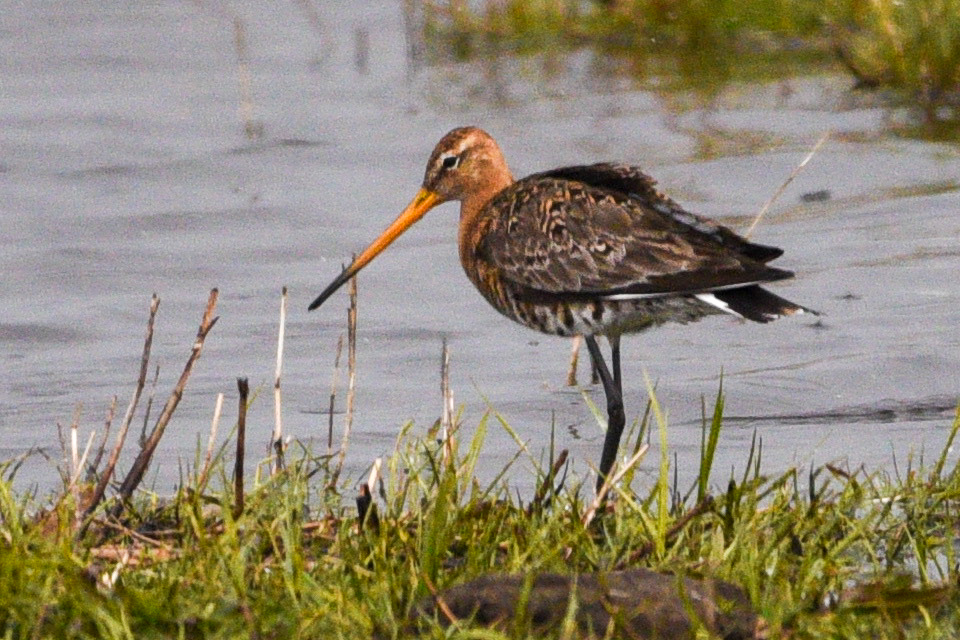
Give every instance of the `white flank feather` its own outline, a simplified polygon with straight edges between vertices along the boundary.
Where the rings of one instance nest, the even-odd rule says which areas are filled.
[[[711,293],[701,293],[694,296],[699,300],[714,307],[719,309],[724,312],[742,318],[743,316],[739,313],[735,311],[725,302],[721,300]]]

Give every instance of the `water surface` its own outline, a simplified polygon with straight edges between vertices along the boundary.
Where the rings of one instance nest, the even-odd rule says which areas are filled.
[[[766,469],[830,461],[888,469],[912,452],[938,453],[946,438],[960,387],[960,217],[960,158],[954,146],[896,138],[886,130],[892,115],[839,76],[817,75],[727,88],[708,106],[660,89],[658,81],[637,80],[597,52],[454,63],[434,54],[428,65],[416,21],[399,2],[253,3],[78,2],[62,5],[35,1],[16,3],[0,15],[0,270],[0,456],[9,457],[38,446],[59,457],[56,424],[68,425],[79,402],[83,432],[99,430],[113,394],[124,408],[136,379],[151,292],[162,298],[153,351],[160,370],[156,403],[164,402],[189,352],[209,288],[220,287],[220,317],[161,447],[151,481],[172,488],[181,458],[191,460],[198,439],[205,439],[217,392],[227,393],[224,426],[236,417],[235,377],[246,376],[262,392],[251,408],[248,442],[266,444],[273,424],[272,386],[280,288],[290,289],[284,377],[284,428],[294,438],[325,441],[327,400],[337,339],[345,328],[345,292],[311,315],[305,306],[400,210],[415,192],[434,141],[455,125],[478,124],[496,136],[517,176],[564,164],[617,160],[641,164],[687,207],[742,229],[824,131],[834,135],[773,208],[753,237],[786,250],[778,265],[797,271],[797,279],[776,286],[776,293],[822,311],[822,318],[793,318],[762,326],[719,317],[630,337],[623,342],[628,420],[640,416],[645,402],[644,370],[655,382],[684,478],[696,472],[701,398],[713,399],[722,373],[728,418],[717,462],[717,482],[743,463],[754,431],[763,438]],[[357,478],[374,457],[390,453],[399,426],[412,419],[421,433],[440,416],[439,363],[443,336],[451,343],[454,393],[467,435],[492,407],[539,453],[555,423],[558,446],[570,448],[580,474],[598,457],[602,434],[578,392],[564,387],[569,342],[531,332],[497,315],[473,290],[457,263],[455,204],[436,209],[361,275],[357,408],[347,474]],[[255,140],[245,134],[233,18],[245,27]],[[512,457],[516,447],[506,434],[491,428],[482,465],[491,475]],[[36,456],[20,471],[20,483],[51,487],[57,479],[50,463]],[[524,489],[532,482],[531,464],[522,460],[510,471],[510,482]]]

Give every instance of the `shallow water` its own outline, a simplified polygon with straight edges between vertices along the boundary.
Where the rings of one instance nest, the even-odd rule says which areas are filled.
[[[283,389],[285,433],[325,446],[327,400],[337,339],[344,329],[346,293],[308,316],[305,305],[408,203],[434,142],[452,126],[478,123],[498,138],[517,176],[563,164],[619,159],[643,165],[688,208],[743,228],[825,130],[835,133],[775,205],[753,237],[786,249],[778,264],[799,274],[774,290],[824,313],[760,326],[719,317],[627,338],[623,348],[628,419],[638,418],[645,404],[644,370],[656,383],[683,479],[693,477],[699,448],[701,397],[712,403],[722,373],[728,416],[716,464],[716,482],[743,463],[755,430],[762,439],[767,470],[831,461],[887,469],[913,452],[940,453],[960,392],[960,191],[960,155],[954,146],[905,140],[886,133],[891,114],[855,93],[843,77],[815,76],[727,89],[710,107],[675,99],[591,52],[480,63],[426,63],[416,25],[402,14],[402,3],[357,2],[289,3],[263,10],[260,3],[24,2],[6,8],[0,17],[0,269],[0,457],[42,446],[58,458],[56,423],[68,425],[79,402],[83,432],[99,430],[113,394],[122,413],[136,380],[151,292],[162,298],[153,351],[160,370],[156,404],[164,402],[188,354],[209,288],[220,287],[219,318],[152,469],[155,486],[171,488],[178,478],[178,459],[192,460],[198,439],[205,439],[217,392],[227,393],[223,426],[235,419],[235,377],[247,376],[262,393],[250,410],[248,443],[266,443],[273,423],[272,386],[280,288],[290,289]],[[390,453],[399,427],[412,418],[421,433],[440,416],[439,363],[442,337],[451,343],[453,389],[467,435],[491,406],[539,453],[556,423],[558,447],[570,447],[578,472],[598,458],[602,434],[578,392],[564,386],[570,342],[530,332],[490,310],[461,273],[455,246],[456,205],[433,212],[361,275],[356,420],[348,457],[348,476],[358,478],[374,457]],[[233,17],[245,26],[256,141],[244,136]],[[484,449],[484,472],[493,475],[516,451],[508,435],[493,428]],[[57,478],[50,463],[35,455],[18,474],[19,484],[52,488]],[[522,460],[510,471],[510,482],[524,490],[532,481],[531,464]]]

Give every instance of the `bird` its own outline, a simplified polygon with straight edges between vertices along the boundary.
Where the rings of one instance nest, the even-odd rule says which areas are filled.
[[[598,492],[616,461],[625,421],[621,373],[620,338],[624,334],[641,332],[668,322],[687,323],[724,313],[759,323],[814,311],[776,295],[761,286],[795,276],[793,272],[767,264],[784,254],[780,248],[752,242],[714,220],[689,212],[657,188],[656,182],[636,165],[608,162],[557,168],[515,180],[496,140],[484,130],[474,126],[456,128],[444,135],[431,152],[420,189],[402,213],[319,294],[307,309],[315,310],[431,209],[452,200],[461,203],[458,233],[459,257],[467,277],[490,305],[508,318],[541,333],[563,336],[583,336],[607,398],[607,428],[598,469]],[[611,364],[607,364],[597,340],[602,335],[610,344]]]

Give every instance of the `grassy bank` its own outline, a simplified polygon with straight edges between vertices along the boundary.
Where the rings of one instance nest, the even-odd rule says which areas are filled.
[[[960,423],[944,424],[945,448],[937,458],[900,461],[893,475],[830,466],[762,475],[760,440],[745,451],[741,471],[717,484],[712,462],[724,426],[722,390],[704,415],[699,468],[690,487],[678,486],[668,447],[668,424],[651,388],[647,409],[628,434],[605,501],[594,497],[592,480],[571,474],[565,450],[531,451],[505,418],[491,411],[466,427],[451,409],[446,350],[442,359],[443,416],[426,434],[403,425],[390,454],[374,462],[362,483],[341,474],[352,409],[356,295],[353,289],[347,335],[347,397],[342,444],[319,455],[282,437],[280,380],[287,290],[282,291],[275,394],[277,418],[269,459],[251,466],[246,459],[247,380],[238,379],[238,420],[220,448],[214,446],[221,401],[217,402],[208,445],[198,444],[195,460],[181,470],[180,487],[169,496],[160,496],[139,487],[209,334],[216,325],[217,290],[212,290],[181,375],[121,482],[116,463],[146,380],[159,298],[152,298],[139,379],[108,456],[105,433],[97,450],[74,424],[64,438],[63,489],[48,496],[14,492],[13,482],[22,459],[0,465],[0,630],[4,638],[409,638],[419,632],[433,638],[525,638],[541,621],[555,622],[548,637],[577,638],[577,598],[553,599],[554,617],[524,614],[500,619],[498,629],[477,628],[466,615],[435,614],[412,621],[412,612],[444,608],[449,587],[487,575],[490,597],[503,597],[509,585],[497,576],[574,575],[596,586],[614,571],[638,568],[739,585],[736,605],[749,608],[742,619],[756,630],[755,609],[768,638],[954,638],[960,619],[956,542],[960,525],[960,464],[951,453]],[[504,430],[517,444],[516,456],[503,469],[491,470],[481,463],[487,435],[493,430]],[[531,467],[535,476],[531,495],[516,493],[509,479]],[[521,582],[520,602],[543,603],[547,598]],[[682,615],[688,605],[668,582],[669,595]]]
[[[829,0],[758,0],[749,4],[727,0],[615,0],[584,2],[577,0],[487,0],[479,3],[462,0],[433,0],[426,3],[428,35],[463,57],[499,53],[504,49],[523,52],[590,46],[629,61],[632,72],[641,77],[677,72],[693,85],[778,77],[813,69],[845,69],[858,87],[890,90],[891,103],[911,105],[926,123],[954,123],[960,119],[960,0]]]
[[[914,459],[895,476],[829,466],[766,477],[759,473],[760,447],[745,453],[746,471],[718,489],[707,483],[714,445],[721,435],[722,397],[715,411],[705,422],[700,478],[692,487],[673,487],[669,452],[638,459],[640,465],[659,470],[652,487],[628,470],[607,507],[591,514],[591,481],[570,476],[551,451],[531,459],[539,472],[537,495],[517,497],[502,473],[483,481],[474,473],[489,429],[513,429],[495,414],[441,442],[436,433],[417,438],[408,424],[371,485],[373,502],[361,501],[353,483],[335,481],[335,457],[288,450],[286,467],[274,475],[264,473],[250,482],[241,509],[231,476],[234,439],[211,460],[212,474],[188,473],[183,488],[167,499],[140,492],[114,517],[109,502],[92,514],[85,534],[78,531],[76,495],[82,503],[85,492],[68,492],[50,502],[12,493],[7,466],[0,488],[0,628],[6,638],[293,637],[342,638],[407,637],[410,607],[436,590],[488,573],[584,572],[636,566],[728,580],[743,586],[774,638],[954,638],[960,619],[956,549],[960,469],[946,456],[960,423],[955,421],[946,451],[923,465]],[[445,630],[432,620],[424,627],[430,637],[493,638],[527,636],[527,628],[517,624],[502,632]],[[666,433],[655,406],[628,446],[636,452],[651,436],[658,442]]]

